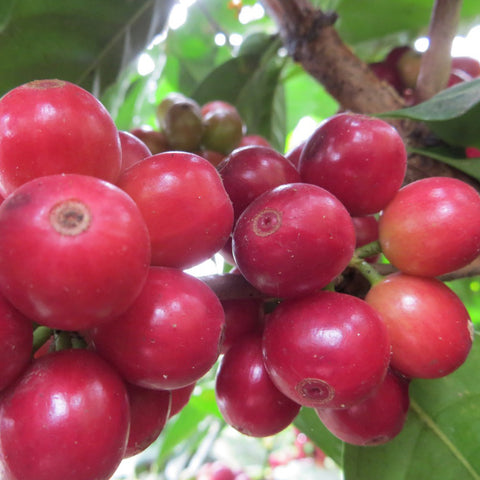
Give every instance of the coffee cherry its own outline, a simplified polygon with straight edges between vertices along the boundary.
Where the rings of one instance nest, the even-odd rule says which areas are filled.
[[[317,408],[316,411],[320,419],[327,429],[338,438],[350,444],[365,446],[370,446],[383,444],[391,440],[400,433],[406,421],[409,405],[408,381],[389,370],[384,380],[376,391],[364,401],[344,409],[333,409]]]
[[[118,177],[121,166],[121,150],[117,129],[113,120],[106,109],[91,93],[76,85],[65,81],[48,79],[32,81],[19,86],[10,91],[0,99],[0,150],[0,195],[6,196],[21,185],[28,181],[41,176],[64,173],[74,173],[94,176],[113,183]]]
[[[216,377],[216,397],[218,406],[222,415],[228,424],[240,432],[253,437],[263,437],[273,435],[285,429],[293,420],[299,411],[300,405],[296,403],[279,391],[270,378],[264,366],[262,352],[262,337],[258,333],[240,339],[226,352],[221,361]]]
[[[218,167],[224,186],[233,204],[235,222],[250,203],[261,194],[283,184],[300,182],[300,175],[293,165],[282,155],[272,148],[259,146],[248,146],[236,149],[228,155]]]
[[[33,331],[31,321],[14,308],[3,296],[0,296],[0,391],[4,389],[20,376],[30,363],[33,343]]]
[[[195,478],[195,480],[236,480],[236,474],[231,468],[219,461],[214,461],[202,465],[199,469]]]
[[[231,232],[233,224],[233,207],[216,169],[205,159],[195,154],[177,151],[171,151],[149,157],[134,165],[120,176],[117,185],[131,196],[140,210],[149,230],[152,252],[152,265],[175,267],[183,269],[191,267],[209,258],[223,247]]]
[[[145,388],[170,390],[184,387],[197,381],[214,365],[218,357],[224,326],[224,314],[220,301],[210,288],[202,281],[177,269],[162,267],[151,267],[146,283],[141,293],[134,303],[124,314],[105,324],[88,332],[93,344],[93,348],[113,365],[128,382]]]
[[[303,149],[305,145],[306,141],[302,141],[302,142],[293,148],[285,154],[285,156],[295,167],[298,171],[300,161],[300,157]]]
[[[164,152],[170,149],[166,138],[164,133],[159,131],[154,130],[150,128],[144,127],[139,127],[131,130],[130,133],[132,134],[140,140],[147,146],[150,151],[152,155]]]
[[[125,385],[117,373],[95,353],[87,350],[77,349],[52,353],[35,360],[21,378],[4,392],[0,406],[0,422],[1,462],[6,473],[5,480],[78,480],[107,479],[111,477],[122,460],[126,448],[130,422],[130,409]]]
[[[480,77],[480,62],[476,58],[464,56],[460,56],[458,57],[453,57],[451,61],[451,65],[452,69],[457,69],[461,70],[465,72],[473,78]]]
[[[233,149],[237,148],[243,136],[245,127],[242,119],[236,109],[215,109],[207,113],[203,118],[204,131],[203,136],[201,141],[204,148],[226,154],[230,153]]]
[[[447,88],[457,84],[472,80],[472,77],[467,73],[462,70],[458,69],[452,69],[449,76],[447,84]]]
[[[188,97],[179,92],[170,92],[165,96],[157,106],[155,111],[155,115],[159,126],[161,131],[165,131],[166,124],[165,121],[166,115],[172,105],[178,102],[188,101]]]
[[[383,80],[393,87],[397,92],[402,93],[405,88],[402,80],[396,67],[384,61],[372,63],[368,65],[379,79]]]
[[[245,134],[240,141],[237,148],[240,148],[246,146],[263,146],[271,148],[273,148],[270,142],[264,137],[260,135],[254,134]]]
[[[123,171],[132,165],[152,154],[148,147],[140,138],[129,132],[122,130],[118,132],[121,146],[122,156],[122,162],[121,171]]]
[[[206,103],[201,106],[201,113],[202,117],[204,117],[213,111],[218,110],[237,111],[236,107],[232,104],[228,102],[221,100],[213,100]]]
[[[425,278],[398,273],[389,276],[372,287],[365,299],[374,308],[380,313],[387,327],[392,348],[391,366],[406,376],[414,378],[436,378],[448,375],[464,363],[472,346],[473,336],[473,326],[467,310],[458,296],[444,283],[434,278]]]
[[[420,69],[420,67],[422,56],[421,54],[411,49],[407,49],[398,59],[396,65],[399,75],[405,88],[415,88]]]
[[[77,330],[91,327],[123,313],[139,294],[146,279],[150,262],[150,244],[148,231],[139,209],[127,194],[113,185],[92,176],[66,174],[46,176],[29,181],[18,188],[0,205],[0,290],[15,307],[32,320],[42,325],[65,330]]]
[[[248,282],[267,295],[278,297],[289,297],[308,294],[324,287],[345,269],[353,254],[355,243],[355,234],[353,224],[350,216],[342,204],[331,194],[322,188],[304,183],[294,183],[281,186],[264,193],[251,203],[239,218],[233,233],[233,253],[237,266]]]
[[[457,179],[444,177],[430,177],[413,182],[403,187],[383,211],[379,220],[379,239],[384,255],[398,269],[408,274],[432,277],[445,274],[466,266],[480,254],[480,195],[473,187]]]
[[[238,299],[230,299],[220,300],[225,314],[225,328],[224,337],[222,342],[221,353],[225,353],[230,347],[236,344],[239,339],[254,332],[262,331],[263,327],[264,314],[263,309],[263,299],[257,298],[240,298]]]
[[[406,170],[406,150],[402,139],[396,129],[382,120],[358,114],[338,114],[324,121],[308,139],[301,153],[299,168],[302,181],[323,187],[337,197],[345,206],[352,216],[362,216],[376,213],[383,209],[394,196],[403,183]]]
[[[172,398],[171,392],[167,390],[153,390],[126,383],[126,386],[130,408],[130,426],[128,440],[124,458],[130,457],[143,451],[155,441],[163,430],[170,415],[171,400]]]
[[[371,395],[379,386],[386,374],[390,359],[390,343],[385,325],[379,314],[366,302],[354,296],[330,291],[322,291],[315,294],[293,299],[284,300],[267,319],[263,335],[263,350],[265,365],[272,380],[280,391],[299,404],[312,407],[331,408],[343,408],[356,404]]]
[[[169,415],[170,418],[180,412],[188,403],[190,399],[196,385],[196,381],[194,383],[178,389],[170,390],[171,398],[171,407]]]
[[[168,143],[172,149],[192,152],[198,150],[204,133],[204,126],[199,105],[191,99],[187,98],[182,101],[175,101],[168,109],[165,113],[164,124],[164,132]]]
[[[466,157],[469,158],[479,158],[480,156],[480,149],[479,149],[475,147],[466,147],[465,152]]]
[[[216,167],[224,160],[225,156],[224,154],[211,150],[200,150],[202,151],[198,154],[201,156],[211,163],[214,167]]]

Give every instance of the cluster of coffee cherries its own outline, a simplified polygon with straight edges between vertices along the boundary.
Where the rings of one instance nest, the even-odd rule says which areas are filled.
[[[414,91],[419,73],[422,59],[422,54],[416,51],[408,45],[394,47],[381,61],[370,63],[369,66],[379,78],[387,82],[400,94],[405,97],[407,103],[415,103]],[[465,56],[451,57],[451,65],[449,78],[447,84],[447,88],[460,83],[469,81],[476,78],[480,77],[480,63],[476,58]]]
[[[465,361],[472,344],[471,320],[460,299],[435,277],[469,265],[480,253],[480,196],[469,184],[450,178],[428,178],[402,187],[406,168],[406,149],[396,130],[384,121],[357,114],[341,113],[323,122],[301,148],[284,155],[265,145],[240,146],[241,139],[215,150],[224,157],[215,165],[196,150],[170,148],[155,155],[136,135],[118,130],[105,107],[90,93],[66,80],[35,80],[12,89],[0,99],[0,325],[0,474],[4,480],[107,480],[123,459],[145,450],[158,437],[169,418],[186,405],[196,383],[221,360],[216,373],[216,399],[226,422],[244,434],[259,437],[275,434],[290,425],[302,406],[315,408],[321,421],[338,437],[350,443],[373,445],[392,439],[402,428],[408,409],[408,383],[411,378],[437,378],[451,373]],[[220,252],[234,268],[225,277],[241,279],[255,293],[220,295],[209,283],[184,271]],[[338,291],[338,281],[350,267],[358,270],[373,284],[364,298]],[[369,262],[381,251],[398,271],[382,278]],[[208,114],[204,116],[200,145],[207,145]],[[159,120],[167,117],[177,103],[159,107]],[[221,102],[212,111],[234,110]]]
[[[171,150],[177,150],[195,153],[205,158],[216,167],[233,149],[249,145],[257,145],[270,146],[270,142],[260,135],[247,133],[245,124],[236,107],[226,101],[216,100],[200,105],[193,99],[177,92],[171,92],[156,107],[156,118],[158,127],[156,129],[144,126],[133,128],[130,132],[147,145],[151,153],[155,154]]]

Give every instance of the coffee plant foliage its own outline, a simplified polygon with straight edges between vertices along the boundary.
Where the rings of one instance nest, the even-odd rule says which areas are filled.
[[[125,129],[146,125],[156,128],[155,107],[166,94],[173,91],[181,92],[202,103],[212,100],[225,100],[235,105],[245,121],[249,132],[263,135],[280,151],[288,150],[292,133],[301,118],[308,115],[316,123],[334,114],[340,106],[320,85],[293,62],[276,34],[273,22],[266,16],[245,24],[239,21],[236,3],[223,0],[199,0],[190,7],[185,24],[174,30],[164,30],[173,0],[81,0],[40,2],[24,0],[4,0],[0,6],[0,62],[4,66],[0,80],[0,95],[19,84],[38,78],[60,78],[80,84],[100,97],[114,117],[118,128]],[[389,480],[415,480],[420,478],[453,479],[480,479],[480,458],[477,453],[480,442],[480,421],[478,369],[480,362],[480,340],[476,333],[473,348],[466,363],[452,375],[438,380],[414,380],[411,386],[411,407],[405,429],[392,441],[379,447],[357,447],[345,444],[327,432],[312,409],[303,408],[294,423],[343,469],[346,480],[382,479]],[[433,2],[429,0],[398,0],[392,3],[381,0],[313,0],[313,5],[338,12],[337,28],[343,40],[366,62],[378,61],[394,46],[408,43],[427,33]],[[457,95],[450,93],[393,115],[426,122],[448,145],[440,150],[418,150],[455,167],[480,181],[480,164],[462,157],[457,148],[471,143],[480,146],[477,126],[480,119],[480,79],[458,88]],[[187,407],[168,424],[158,441],[157,471],[162,469],[181,447],[183,454],[192,455],[222,420],[215,402],[213,379],[207,376]],[[475,324],[480,323],[479,278],[469,278],[448,283],[462,298]],[[480,19],[478,0],[463,0],[459,33],[464,33]],[[213,39],[216,33],[243,35],[241,46],[217,45]],[[138,54],[147,54],[154,66],[150,73],[142,75],[137,70]],[[243,0],[242,6],[254,6],[255,0]]]

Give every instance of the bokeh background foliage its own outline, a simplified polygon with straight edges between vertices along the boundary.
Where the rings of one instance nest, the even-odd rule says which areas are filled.
[[[306,115],[316,123],[334,114],[340,106],[324,89],[291,60],[282,48],[272,23],[267,16],[245,24],[239,23],[237,3],[224,0],[199,0],[191,6],[185,23],[177,30],[165,30],[174,0],[1,0],[0,5],[0,96],[17,85],[37,78],[59,78],[77,83],[98,95],[114,117],[120,130],[147,124],[156,129],[155,106],[170,91],[180,91],[202,103],[214,99],[226,100],[236,105],[244,118],[249,132],[264,135],[280,152],[291,148],[292,133]],[[476,339],[469,361],[446,379],[412,382],[412,406],[405,430],[392,442],[382,447],[362,448],[345,445],[327,432],[311,409],[302,409],[295,423],[344,469],[345,480],[382,479],[386,480],[451,479],[480,479],[480,422],[478,368],[480,364],[480,347]],[[345,42],[365,61],[379,60],[394,46],[407,43],[427,33],[433,0],[313,0],[314,4],[324,9],[338,11],[339,17],[336,26]],[[148,468],[159,473],[175,456],[194,457],[199,448],[220,432],[224,425],[215,403],[212,377],[202,382],[191,403],[167,427],[158,442],[158,455]],[[476,323],[480,322],[480,278],[453,281],[448,283],[463,299]],[[463,0],[460,34],[480,22],[479,0]],[[136,60],[142,51],[148,55],[154,66],[148,74],[138,73]],[[221,33],[228,39],[232,33],[240,35],[244,40],[238,45],[214,43],[214,35]],[[440,161],[463,162],[462,158],[448,150],[435,153]],[[473,176],[480,178],[479,165],[463,164]],[[254,6],[256,0],[243,0],[242,6]],[[458,121],[459,115],[453,115],[449,121]]]

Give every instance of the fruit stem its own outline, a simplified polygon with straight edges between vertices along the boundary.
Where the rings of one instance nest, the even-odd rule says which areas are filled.
[[[34,329],[33,335],[33,352],[37,351],[49,340],[53,333],[53,331],[51,328],[44,326],[39,326]]]
[[[65,331],[55,330],[54,334],[55,342],[55,351],[67,350],[68,349],[72,348],[72,341],[70,332]]]
[[[357,248],[354,253],[355,256],[362,259],[367,258],[371,256],[374,256],[382,252],[382,249],[379,241],[377,240],[375,241],[374,241]]]
[[[359,257],[355,254],[350,261],[349,266],[354,268],[358,270],[369,282],[371,286],[376,284],[383,280],[384,276],[381,275],[372,265],[362,258]]]

